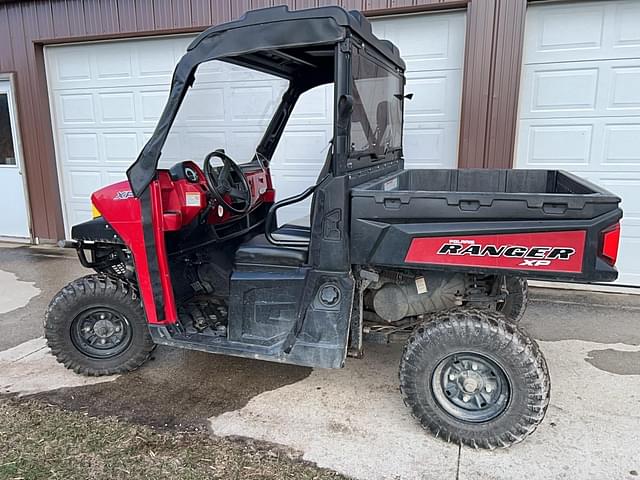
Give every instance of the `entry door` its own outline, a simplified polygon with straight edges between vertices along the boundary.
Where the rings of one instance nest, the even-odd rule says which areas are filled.
[[[21,165],[20,151],[18,143],[14,103],[9,81],[0,79],[0,207],[2,211],[0,218],[0,237],[29,238],[27,207]]]

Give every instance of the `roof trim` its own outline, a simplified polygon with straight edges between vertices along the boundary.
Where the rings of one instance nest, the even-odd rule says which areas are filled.
[[[332,20],[340,27],[348,28],[402,70],[406,68],[405,64],[400,56],[398,48],[389,41],[381,39],[374,35],[369,21],[362,12],[356,10],[348,11],[338,6],[330,6],[298,10],[290,10],[286,4],[272,7],[248,11],[237,20],[210,27],[199,35],[189,46],[187,50],[191,50],[206,38],[231,30],[264,24],[272,24],[284,21],[315,20],[319,22],[323,20]]]

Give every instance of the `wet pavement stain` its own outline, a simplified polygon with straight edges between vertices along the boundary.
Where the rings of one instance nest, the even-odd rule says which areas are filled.
[[[22,307],[0,315],[0,327],[3,333],[0,337],[0,350],[5,350],[42,335],[44,313],[51,299],[59,289],[72,280],[92,272],[82,267],[75,256],[73,251],[52,247],[5,246],[3,244],[0,248],[0,270],[15,274],[18,281],[32,283],[34,287],[41,291],[38,295],[30,299],[28,303]],[[0,295],[11,295],[10,291],[1,291]]]
[[[622,375],[640,375],[640,351],[623,351],[612,349],[604,349],[602,350],[592,350],[587,353],[586,362],[599,369],[607,372]]]
[[[0,268],[0,290],[6,293],[0,296],[0,314],[5,314],[11,312],[28,304],[31,299],[35,297],[40,293],[40,289],[34,286],[34,282],[26,282],[19,280],[15,273],[5,271]]]
[[[640,346],[640,331],[637,320],[640,315],[640,295],[630,295],[587,293],[563,290],[537,289],[531,291],[530,302],[521,326],[538,340],[547,341],[579,340],[605,344],[621,343],[632,346]]]
[[[138,370],[121,376],[112,382],[73,388],[66,388],[40,393],[27,397],[57,405],[69,410],[83,411],[93,416],[113,416],[137,423],[180,430],[206,429],[206,418],[242,408],[255,396],[302,380],[311,374],[311,369],[283,364],[162,347],[158,347],[154,353],[154,358]]]

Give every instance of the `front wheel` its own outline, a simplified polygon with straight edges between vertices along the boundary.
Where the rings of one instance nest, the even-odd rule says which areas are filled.
[[[425,323],[416,328],[405,347],[400,367],[400,387],[405,403],[426,430],[450,442],[460,443],[476,448],[488,448],[507,447],[522,440],[534,431],[544,417],[549,402],[550,380],[547,365],[536,343],[499,312],[473,309],[462,309],[436,313]]]
[[[45,316],[45,336],[52,353],[60,363],[80,374],[95,376],[122,373],[136,369],[148,359],[154,345],[149,333],[145,315],[137,290],[134,286],[122,280],[98,274],[88,276],[75,280],[62,289],[51,302]]]

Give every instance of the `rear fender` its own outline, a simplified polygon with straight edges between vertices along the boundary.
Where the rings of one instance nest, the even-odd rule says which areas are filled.
[[[547,280],[588,282],[611,281],[617,279],[617,270],[610,260],[606,261],[602,256],[602,234],[618,223],[622,215],[621,209],[616,209],[593,219],[553,221],[515,221],[511,220],[407,223],[390,223],[379,220],[356,219],[352,232],[352,259],[354,263],[366,265],[458,271],[483,274],[505,274]]]

